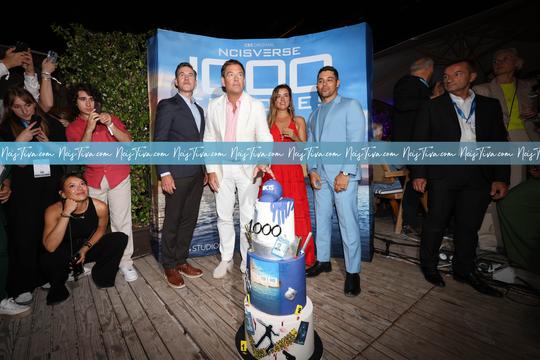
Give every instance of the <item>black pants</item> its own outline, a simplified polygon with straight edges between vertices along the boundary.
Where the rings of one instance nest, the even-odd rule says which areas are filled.
[[[92,277],[97,287],[110,287],[114,286],[116,274],[128,240],[128,236],[121,232],[112,232],[104,235],[86,254],[85,263],[95,262],[92,272]],[[69,262],[72,256],[70,246],[66,246],[62,243],[53,253],[46,253],[41,256],[41,267],[51,284],[51,288],[64,285],[69,275]],[[81,246],[76,246],[73,251],[78,251]]]
[[[438,262],[439,250],[445,229],[452,214],[455,220],[453,270],[455,274],[466,276],[474,270],[474,263],[478,241],[478,232],[481,226],[487,207],[491,201],[490,194],[490,184],[483,180],[478,179],[479,175],[471,172],[470,176],[461,176],[456,178],[434,179],[428,179],[428,213],[423,225],[420,252],[421,266],[426,269],[436,269]]]
[[[417,215],[418,211],[418,207],[420,203],[420,200],[423,194],[414,190],[412,186],[412,181],[408,181],[405,186],[405,188],[402,201],[404,202],[402,206],[403,210],[403,225],[418,226],[418,220]]]
[[[190,177],[174,178],[176,189],[172,195],[165,194],[166,201],[165,212],[161,241],[162,241],[162,263],[164,268],[168,269],[173,268],[178,264],[184,264],[189,254],[189,249],[198,217],[199,210],[203,189],[203,176],[202,172]]]

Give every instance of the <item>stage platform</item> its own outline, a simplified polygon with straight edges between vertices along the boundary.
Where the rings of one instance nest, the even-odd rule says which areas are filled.
[[[192,264],[206,271],[201,279],[186,279],[186,289],[172,289],[166,285],[160,266],[150,254],[134,261],[140,276],[138,280],[128,284],[118,275],[115,289],[98,290],[88,276],[68,285],[72,295],[65,303],[52,307],[45,305],[46,290],[37,289],[31,315],[20,319],[0,319],[0,359],[232,359],[239,358],[234,343],[235,333],[243,319],[243,290],[238,257],[233,273],[222,280],[213,279],[211,273],[219,259],[214,256],[191,259]],[[540,308],[517,303],[509,298],[496,299],[478,294],[471,288],[446,277],[447,288],[434,288],[424,280],[417,266],[376,253],[372,263],[364,263],[361,279],[362,293],[356,299],[343,296],[344,264],[341,259],[333,259],[333,271],[308,280],[308,293],[313,302],[316,329],[324,344],[323,359],[527,359],[540,358]],[[391,223],[377,219],[379,236],[391,236]],[[537,305],[538,299],[528,299]]]

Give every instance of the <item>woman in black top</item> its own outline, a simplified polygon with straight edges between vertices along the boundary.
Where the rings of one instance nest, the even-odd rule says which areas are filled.
[[[44,165],[29,164],[12,166],[11,183],[12,194],[7,206],[8,238],[12,240],[8,241],[9,266],[7,284],[7,291],[10,297],[15,297],[15,301],[21,304],[29,304],[32,300],[32,292],[36,286],[42,285],[43,281],[38,270],[38,263],[39,255],[44,252],[41,242],[43,230],[43,217],[46,208],[57,200],[57,194],[56,190],[58,181],[63,174],[63,167],[59,165]],[[63,126],[43,112],[33,97],[27,90],[15,87],[8,90],[3,99],[5,112],[3,120],[0,126],[0,139],[7,142],[62,142],[66,140]]]
[[[43,235],[43,244],[48,252],[43,255],[41,259],[42,268],[48,277],[51,286],[47,299],[47,305],[59,304],[70,296],[65,284],[70,271],[70,262],[76,256],[77,260],[73,262],[80,266],[85,263],[96,262],[92,270],[92,277],[97,287],[101,288],[114,286],[115,279],[120,261],[128,240],[127,235],[121,232],[116,232],[105,234],[109,217],[107,204],[101,201],[88,196],[88,187],[84,179],[79,174],[71,174],[63,177],[60,182],[61,186],[60,194],[63,199],[48,207],[45,214],[45,227]]]

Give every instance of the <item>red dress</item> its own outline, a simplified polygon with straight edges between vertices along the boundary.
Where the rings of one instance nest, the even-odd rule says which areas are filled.
[[[308,199],[304,179],[303,168],[300,164],[291,165],[275,164],[270,166],[276,178],[282,186],[283,192],[282,196],[294,199],[295,203],[295,235],[302,238],[300,247],[302,246],[307,236],[311,230],[311,225]],[[312,238],[305,251],[305,256],[306,266],[312,266],[315,261],[315,255],[314,238]],[[275,142],[294,142],[290,138],[281,136],[281,132],[274,123],[270,130]],[[293,130],[295,135],[298,136],[298,131],[293,121],[290,121],[288,128]],[[262,181],[272,179],[267,174]]]

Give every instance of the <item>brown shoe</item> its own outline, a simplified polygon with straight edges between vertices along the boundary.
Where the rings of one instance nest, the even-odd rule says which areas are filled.
[[[194,267],[188,263],[186,261],[186,263],[179,265],[176,266],[176,270],[185,276],[189,278],[197,278],[202,276],[203,275],[203,271],[199,269]]]
[[[164,269],[165,277],[167,281],[168,285],[174,288],[181,288],[185,287],[184,281],[180,273],[174,268],[170,269]]]

